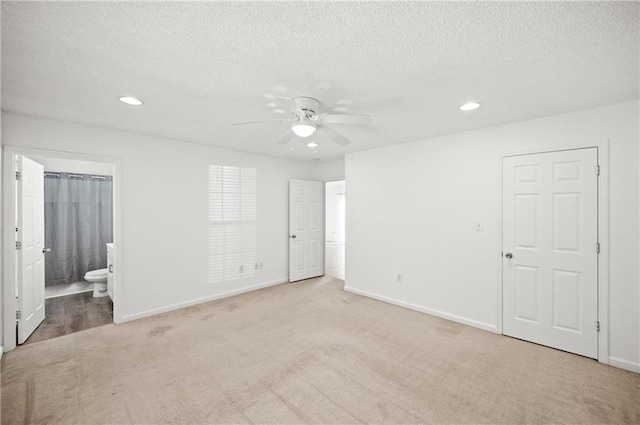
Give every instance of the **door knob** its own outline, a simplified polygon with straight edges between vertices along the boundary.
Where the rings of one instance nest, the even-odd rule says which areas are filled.
[[[513,254],[511,252],[507,252],[505,255],[505,256],[507,259],[511,259],[513,258]]]
[[[290,238],[295,239],[297,236],[295,234],[290,236],[292,237]]]
[[[42,251],[44,253],[50,253],[51,251],[51,249],[49,248],[43,248]]]

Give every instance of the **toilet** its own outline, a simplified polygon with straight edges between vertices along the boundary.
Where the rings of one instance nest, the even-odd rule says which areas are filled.
[[[84,278],[86,281],[94,284],[94,288],[93,297],[101,297],[108,296],[107,290],[108,268],[99,269],[87,272],[84,276]]]

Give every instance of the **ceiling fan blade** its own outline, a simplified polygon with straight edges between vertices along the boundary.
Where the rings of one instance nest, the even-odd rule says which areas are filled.
[[[236,126],[249,125],[265,123],[276,122],[287,122],[292,121],[289,119],[278,119],[274,120],[268,120],[254,121],[246,122],[234,123],[230,125],[232,126]]]
[[[291,130],[287,130],[287,131],[279,140],[277,144],[280,145],[285,145],[289,143],[293,137],[294,135]]]
[[[298,104],[291,99],[286,98],[277,96],[273,97],[279,102],[288,110],[299,117],[306,117],[306,113],[300,108]]]
[[[351,141],[336,131],[320,123],[315,124],[317,127],[316,132],[321,135],[325,136],[335,143],[340,146],[346,146],[351,143]]]
[[[350,124],[371,125],[371,119],[369,115],[365,114],[332,114],[324,113],[319,116],[319,120],[325,123],[346,124]]]

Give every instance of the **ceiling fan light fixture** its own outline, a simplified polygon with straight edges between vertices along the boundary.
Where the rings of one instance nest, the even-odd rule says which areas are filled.
[[[477,102],[471,101],[472,102],[467,102],[459,106],[459,109],[462,111],[471,111],[477,109],[481,106],[481,104]]]
[[[292,125],[292,130],[297,136],[305,138],[311,136],[316,130],[316,129],[315,125],[305,122],[299,122]]]

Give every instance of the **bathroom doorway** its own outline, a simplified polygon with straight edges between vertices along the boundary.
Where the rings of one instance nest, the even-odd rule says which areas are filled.
[[[116,208],[118,160],[105,158],[35,150],[13,149],[8,146],[5,159],[15,172],[15,178],[5,180],[5,202],[11,200],[10,217],[5,217],[6,228],[15,228],[15,232],[4,232],[5,247],[16,245],[5,260],[6,269],[4,293],[5,345],[7,349],[64,335],[114,322],[114,307],[116,310],[116,244],[119,212]],[[10,318],[11,310],[15,311],[15,322]],[[13,332],[8,328],[13,321]],[[8,165],[5,161],[5,179]]]
[[[325,215],[326,219],[325,232],[325,247],[326,263],[325,274],[329,276],[344,280],[345,278],[345,238],[346,188],[346,184],[343,179],[342,181],[337,181],[327,182],[325,190]]]

